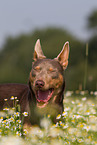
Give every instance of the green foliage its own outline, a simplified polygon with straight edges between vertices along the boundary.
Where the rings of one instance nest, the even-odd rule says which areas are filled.
[[[85,51],[86,47],[85,44],[73,36],[68,32],[62,29],[54,28],[46,28],[48,29],[37,30],[31,33],[27,34],[23,34],[18,37],[14,38],[10,37],[7,40],[0,53],[0,83],[26,83],[28,82],[29,74],[30,71],[32,66],[33,56],[33,52],[35,43],[38,38],[41,40],[41,43],[44,54],[49,58],[55,58],[60,52],[65,42],[68,41],[70,42],[70,50],[69,65],[65,73],[66,83],[66,88],[71,89],[78,89],[80,84],[84,85],[83,84],[84,80],[85,58]],[[87,89],[92,90],[96,90],[97,76],[95,73],[95,66],[97,66],[96,51],[96,38],[95,40],[93,39],[89,44],[89,52],[90,50],[89,57],[88,72],[87,81],[86,88]],[[93,77],[92,81],[89,81],[89,78]]]
[[[89,14],[88,21],[88,28],[90,29],[94,29],[95,31],[95,27],[97,32],[97,10],[95,9],[91,14],[90,16]]]
[[[89,64],[93,65],[91,66],[95,66],[95,64],[97,64],[97,35],[96,35],[92,37],[89,42]],[[97,69],[97,65],[96,66]]]
[[[25,112],[21,114],[20,111],[20,105],[18,104],[19,100],[17,100],[17,97],[11,96],[10,100],[12,101],[13,105],[13,107],[11,108],[8,103],[6,98],[5,100],[4,98],[7,107],[4,107],[2,111],[0,111],[0,137],[3,136],[11,136],[9,135],[18,136],[22,136],[22,138],[25,134],[25,130],[23,130],[23,125],[24,117],[27,116],[28,116],[28,112]],[[21,119],[22,116],[22,121]]]

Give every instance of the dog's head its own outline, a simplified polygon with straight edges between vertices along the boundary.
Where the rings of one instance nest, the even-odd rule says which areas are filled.
[[[30,73],[29,82],[30,82],[30,86],[35,95],[36,100],[37,104],[37,106],[42,108],[46,106],[49,102],[57,102],[58,104],[58,101],[62,100],[61,96],[60,95],[63,89],[64,79],[63,71],[65,70],[68,64],[69,48],[69,42],[66,42],[63,47],[62,51],[60,53],[56,58],[52,59],[47,59],[44,55],[41,48],[40,41],[39,39],[38,39],[35,45],[34,52],[34,62],[32,64],[32,69]]]

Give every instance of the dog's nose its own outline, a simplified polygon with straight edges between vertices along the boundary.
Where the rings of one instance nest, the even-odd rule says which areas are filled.
[[[44,81],[41,80],[37,80],[35,84],[36,87],[38,88],[42,88],[44,85],[45,84]]]

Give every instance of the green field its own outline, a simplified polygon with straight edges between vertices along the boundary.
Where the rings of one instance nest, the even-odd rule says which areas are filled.
[[[60,121],[53,125],[50,119],[50,115],[49,115],[41,120],[40,125],[42,127],[36,126],[32,126],[32,128],[27,128],[27,130],[23,128],[22,121],[24,120],[20,120],[20,113],[15,111],[14,110],[14,109],[5,108],[3,109],[5,110],[0,112],[0,145],[7,145],[11,144],[16,145],[27,145],[25,144],[32,145],[82,145],[97,145],[97,91],[88,93],[87,92],[83,92],[75,91],[77,92],[68,91],[65,93],[64,100],[64,111],[62,115],[59,114],[57,117]],[[14,98],[11,98],[13,102],[13,105],[16,106],[17,98],[12,97]],[[23,114],[25,118],[27,114],[26,112]],[[6,117],[5,121],[4,117]]]

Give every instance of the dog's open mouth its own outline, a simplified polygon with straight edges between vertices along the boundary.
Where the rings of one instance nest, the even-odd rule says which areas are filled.
[[[45,103],[49,101],[52,96],[52,95],[54,91],[54,89],[50,89],[48,90],[44,90],[46,91],[40,90],[36,91],[36,98],[38,102],[42,102]]]

